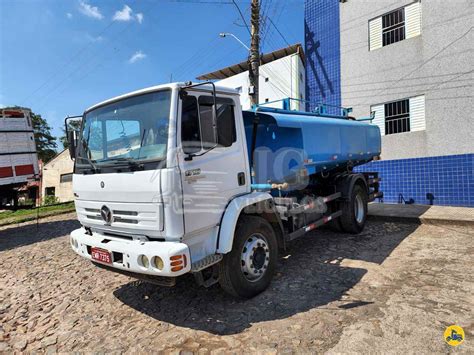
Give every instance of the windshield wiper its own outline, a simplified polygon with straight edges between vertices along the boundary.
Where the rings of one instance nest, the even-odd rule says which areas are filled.
[[[84,156],[80,156],[79,158],[86,161],[91,167],[91,172],[94,173],[100,173],[100,168],[98,168],[92,160],[86,155]]]
[[[121,157],[123,158],[115,158],[108,161],[108,163],[110,163],[113,165],[117,166],[121,166],[126,165],[132,168],[142,169],[145,166],[142,164],[137,162],[132,158],[125,158]]]

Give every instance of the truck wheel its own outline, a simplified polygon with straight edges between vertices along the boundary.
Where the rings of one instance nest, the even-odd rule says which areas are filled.
[[[270,224],[264,218],[253,216],[243,216],[238,223],[234,237],[233,246],[231,252],[225,255],[220,265],[219,272],[219,281],[222,288],[228,293],[236,297],[245,298],[250,298],[255,296],[265,290],[270,283],[276,267],[278,248],[275,233]]]
[[[327,227],[334,232],[340,233],[344,232],[343,231],[341,224],[340,217],[333,219],[328,223],[327,222]],[[330,208],[330,212],[333,213],[337,211],[341,208],[341,204],[339,202],[333,201]]]
[[[361,186],[360,184],[356,184],[353,188],[349,199],[342,204],[342,214],[340,218],[341,227],[345,232],[354,234],[358,234],[363,230],[367,216],[367,209],[368,197],[366,189]]]

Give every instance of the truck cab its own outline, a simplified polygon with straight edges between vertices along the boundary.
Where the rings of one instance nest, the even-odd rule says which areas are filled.
[[[314,219],[296,223],[287,211],[296,205],[281,196],[281,190],[289,187],[287,182],[252,185],[250,147],[256,140],[246,134],[238,92],[211,84],[172,83],[140,90],[105,101],[91,107],[84,112],[80,131],[76,137],[69,133],[71,157],[75,160],[73,186],[77,215],[82,227],[71,233],[71,246],[76,253],[92,261],[97,266],[162,285],[173,286],[177,277],[192,272],[199,283],[206,287],[218,281],[227,292],[239,297],[251,297],[264,290],[270,282],[276,263],[278,251],[303,228],[308,228],[310,222],[328,221],[342,214],[335,201],[343,195],[335,190],[324,204],[327,211],[314,211],[315,205],[312,198]],[[358,208],[365,214],[370,189],[364,176],[360,177],[364,192]],[[294,202],[300,206],[302,201],[294,197]],[[289,217],[293,227],[286,226]],[[334,205],[327,208],[332,200]]]

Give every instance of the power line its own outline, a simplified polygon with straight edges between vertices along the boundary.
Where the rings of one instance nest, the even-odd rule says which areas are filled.
[[[247,22],[245,19],[245,18],[240,8],[236,2],[234,1],[236,0],[232,0],[233,5],[234,4],[238,11],[247,29],[250,35],[251,33],[251,32]]]
[[[290,46],[290,44],[286,39],[272,20],[271,18],[268,18],[270,22],[274,27],[279,34],[287,45],[288,46]]]
[[[66,81],[70,78],[77,72],[85,66],[91,59],[95,58],[94,54],[90,56],[85,60],[81,63],[71,72],[65,77],[61,81],[47,93],[43,96],[41,100],[43,105],[50,96],[54,92]],[[106,48],[111,46],[121,34],[131,26],[132,26],[133,22],[130,22],[120,31],[114,36],[112,38],[109,42],[105,47]],[[144,11],[150,10],[153,6],[158,3],[151,3]],[[106,27],[110,27],[115,21],[113,21]],[[102,48],[101,53],[104,53],[104,50]],[[114,48],[116,51],[118,49]],[[100,33],[102,33],[106,30],[105,30]]]
[[[431,61],[440,54],[446,50],[454,44],[469,34],[473,28],[472,26],[470,29],[459,37],[452,41],[442,48],[429,58],[420,64],[411,71],[406,74],[401,76],[396,82],[397,83],[408,77],[417,71],[422,67]]]
[[[79,58],[82,53],[94,43],[91,41],[84,46],[79,49],[74,55],[70,57],[62,67],[57,71],[56,71],[41,84],[29,94],[22,100],[20,101],[22,105],[40,90],[46,86],[49,82],[59,75],[59,73],[68,66],[76,59]],[[108,25],[104,27],[104,29],[99,32],[96,37],[98,37],[105,33],[116,21],[111,21]]]

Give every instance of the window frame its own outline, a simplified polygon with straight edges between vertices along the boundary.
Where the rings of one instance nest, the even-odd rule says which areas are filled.
[[[384,103],[384,115],[385,135],[390,135],[402,133],[407,133],[411,132],[411,120],[410,101],[409,97],[404,99],[396,100]],[[406,112],[389,115],[387,115],[387,106],[390,105],[396,104],[400,102],[403,110],[404,103],[407,109]],[[397,129],[400,122],[402,129],[401,131],[395,131],[396,129],[393,128],[393,122],[397,122],[396,125]],[[407,130],[403,130],[404,126],[406,126]],[[390,126],[392,129],[388,129]],[[392,126],[389,125],[392,123]],[[388,131],[392,130],[392,132]]]
[[[368,36],[368,51],[370,52],[387,46],[391,44],[383,45],[383,17],[393,12],[403,9],[405,13],[404,14],[404,20],[405,34],[404,39],[396,42],[390,43],[392,44],[404,41],[412,37],[407,38],[406,19],[406,8],[414,4],[422,2],[420,0],[416,0],[401,6],[368,19],[367,23],[368,25],[367,30],[368,28],[367,38]],[[381,24],[381,30],[380,34],[381,38],[381,46],[373,49],[371,49],[371,36],[370,25],[372,21],[379,19],[380,18]],[[419,25],[422,26],[422,24]]]
[[[67,183],[72,182],[73,178],[73,173],[65,173],[60,175],[60,183]]]
[[[405,11],[405,7],[402,7],[391,11],[381,16],[382,25],[381,29],[382,41],[382,47],[384,47],[395,43],[400,42],[406,39],[406,24]],[[390,19],[389,15],[400,13],[402,20],[395,24],[391,24],[391,25],[384,28],[384,19]],[[387,34],[393,33],[395,38],[395,30],[402,30],[398,40],[394,40],[393,42],[385,43],[385,39],[389,36],[383,36]]]
[[[234,133],[232,144],[224,146],[219,143],[219,132],[218,125],[219,127],[218,117],[215,118],[216,125],[214,134],[215,136],[215,145],[211,147],[203,146],[203,141],[201,119],[201,106],[208,106],[212,107],[214,101],[212,95],[206,92],[195,92],[188,92],[186,97],[193,97],[197,105],[197,109],[199,129],[199,135],[201,143],[201,149],[193,152],[187,152],[183,145],[183,104],[184,98],[180,99],[179,123],[178,121],[179,129],[179,145],[185,154],[198,154],[202,152],[205,152],[211,149],[217,149],[221,148],[226,149],[232,147],[238,140],[236,113],[235,107],[236,107],[234,97],[216,96],[216,105],[227,105],[232,107],[231,112],[232,112]],[[214,109],[210,110],[214,115]]]

